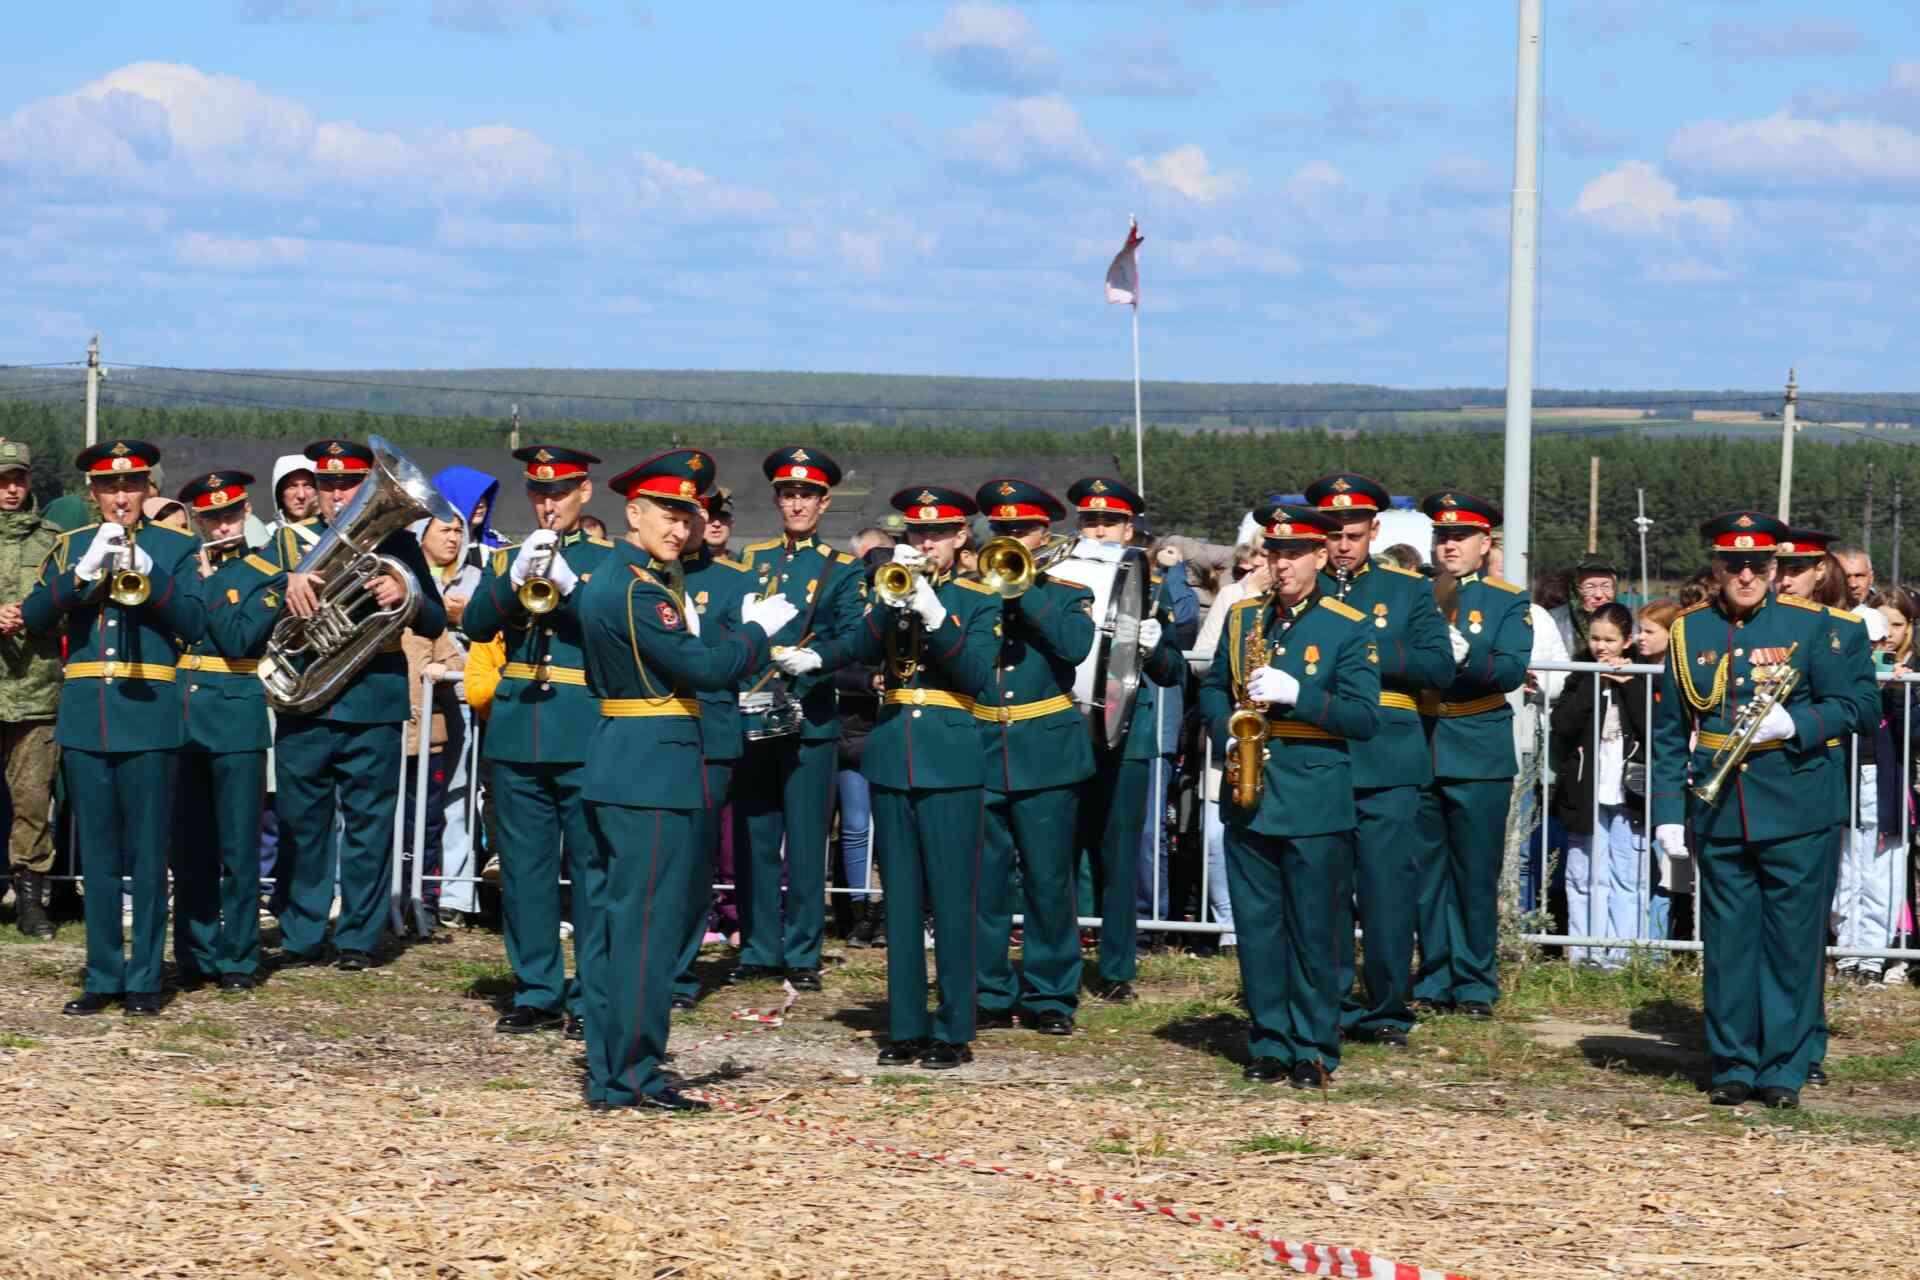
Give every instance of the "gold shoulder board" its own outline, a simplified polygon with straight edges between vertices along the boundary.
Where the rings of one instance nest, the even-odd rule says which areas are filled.
[[[1828,606],[1826,611],[1837,619],[1864,626],[1864,620],[1852,612],[1835,607]]]
[[[1787,594],[1781,594],[1777,598],[1780,603],[1793,607],[1817,613],[1824,611],[1826,607],[1812,600],[1795,595]]]
[[[1488,576],[1484,576],[1479,580],[1489,586],[1514,594],[1524,594],[1524,588],[1504,580]]]
[[[1415,571],[1403,568],[1390,562],[1375,563],[1375,569],[1413,578],[1423,578],[1425,576]]]
[[[1319,599],[1319,605],[1351,621],[1364,621],[1364,615],[1350,606],[1330,596],[1322,595]]]
[[[585,538],[590,544],[602,547],[611,547],[614,545],[612,540],[589,534]]]
[[[509,572],[510,566],[509,553],[503,549],[494,550],[492,558],[492,570],[497,577],[505,577]]]
[[[270,576],[281,572],[280,567],[254,553],[245,556],[245,563],[260,573]]]
[[[962,578],[956,578],[952,580],[955,585],[971,591],[987,595],[997,595],[997,592],[974,580]]]

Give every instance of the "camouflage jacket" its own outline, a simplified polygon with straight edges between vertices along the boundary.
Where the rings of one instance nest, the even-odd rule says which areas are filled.
[[[0,723],[54,719],[62,681],[61,644],[58,636],[36,636],[24,630],[0,637]],[[20,604],[36,587],[44,560],[57,543],[60,530],[45,519],[33,500],[21,511],[0,513],[0,603]]]

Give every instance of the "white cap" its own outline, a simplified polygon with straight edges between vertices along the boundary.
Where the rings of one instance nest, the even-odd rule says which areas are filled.
[[[1885,617],[1878,608],[1863,604],[1852,612],[1863,621],[1870,641],[1877,643],[1887,637],[1888,625]]]

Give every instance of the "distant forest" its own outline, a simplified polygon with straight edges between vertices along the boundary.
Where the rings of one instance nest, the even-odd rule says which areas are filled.
[[[1542,429],[1535,442],[1532,546],[1535,566],[1565,566],[1585,553],[1590,458],[1600,458],[1599,546],[1601,554],[1637,574],[1636,489],[1643,489],[1652,528],[1646,544],[1653,577],[1682,578],[1702,562],[1694,526],[1707,515],[1737,506],[1774,507],[1779,453],[1777,429],[1753,441],[1677,431],[1580,435]],[[1414,433],[1307,429],[1250,434],[1150,428],[1146,441],[1146,491],[1157,528],[1230,539],[1241,513],[1275,492],[1296,492],[1315,476],[1339,467],[1364,471],[1403,495],[1418,495],[1444,485],[1500,498],[1503,443],[1496,424],[1473,432]],[[870,453],[949,457],[1110,455],[1114,474],[1134,480],[1132,430],[1101,426],[1066,432],[1043,427],[703,425],[668,421],[546,421],[525,423],[524,439],[582,444],[616,461],[677,444],[768,447],[803,439],[846,459]],[[103,430],[133,436],[307,440],[331,434],[385,435],[399,444],[505,448],[508,426],[498,419],[225,407],[156,408],[109,400],[102,405]],[[1920,452],[1878,432],[1844,444],[1797,441],[1793,512],[1796,523],[1830,529],[1852,541],[1869,539],[1883,581],[1889,576],[1897,498],[1920,493]],[[76,396],[0,398],[0,435],[28,441],[42,460],[36,482],[47,496],[78,483],[69,466],[82,438],[82,411]],[[1902,570],[1920,570],[1920,532],[1902,510]]]

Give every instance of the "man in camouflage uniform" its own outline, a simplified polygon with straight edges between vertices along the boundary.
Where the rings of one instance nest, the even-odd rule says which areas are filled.
[[[0,753],[11,820],[8,854],[19,932],[45,940],[55,933],[44,909],[47,876],[53,868],[54,848],[49,819],[51,794],[60,759],[53,733],[62,675],[58,636],[34,636],[25,630],[21,605],[38,581],[41,565],[58,541],[59,530],[44,518],[32,494],[31,452],[25,443],[0,439],[0,672]]]

